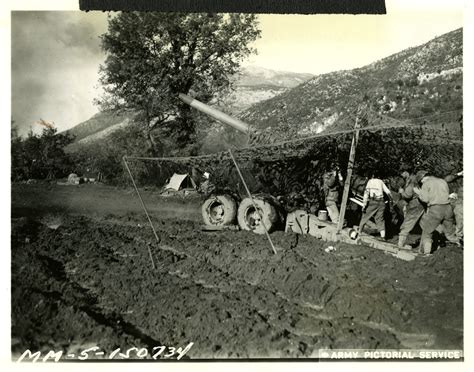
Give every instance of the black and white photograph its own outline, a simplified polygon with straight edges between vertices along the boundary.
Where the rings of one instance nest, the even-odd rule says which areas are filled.
[[[10,323],[11,362],[21,363],[106,361],[110,362],[269,361],[420,361],[455,361],[458,369],[467,358],[464,278],[466,267],[463,207],[464,159],[469,162],[469,143],[464,157],[464,1],[386,1],[386,14],[287,14],[132,11],[80,11],[76,3],[72,9],[16,8],[9,10],[11,99],[9,152],[4,182],[10,184],[10,213],[4,222],[10,226],[10,244],[3,247],[9,257]]]

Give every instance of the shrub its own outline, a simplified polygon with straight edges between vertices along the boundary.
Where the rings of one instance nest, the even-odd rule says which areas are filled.
[[[55,128],[45,128],[41,135],[37,135],[30,131],[25,139],[19,136],[14,128],[12,131],[11,144],[12,166],[11,181],[18,181],[30,179],[51,179],[64,177],[74,170],[74,164],[70,156],[64,152],[64,147],[72,142],[74,138],[70,135],[66,134],[58,133]]]

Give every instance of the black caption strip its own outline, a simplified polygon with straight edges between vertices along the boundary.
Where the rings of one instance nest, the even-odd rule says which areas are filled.
[[[150,11],[173,12],[212,12],[235,13],[276,13],[283,14],[287,13],[300,14],[386,14],[385,0],[79,0],[79,6],[81,10],[126,11]]]

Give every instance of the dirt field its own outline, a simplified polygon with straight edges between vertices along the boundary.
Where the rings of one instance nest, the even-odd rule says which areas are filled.
[[[161,242],[157,244],[133,191],[102,186],[12,185],[12,352],[15,357],[27,349],[34,351],[63,350],[63,358],[96,345],[106,353],[88,358],[104,358],[118,348],[124,351],[134,346],[149,350],[162,345],[184,349],[190,342],[194,343],[183,358],[297,358],[318,357],[318,349],[334,348],[381,349],[463,349],[463,249],[449,245],[439,249],[431,256],[406,262],[367,247],[335,243],[336,250],[327,254],[323,249],[332,244],[310,237],[274,232],[272,238],[279,250],[274,256],[265,237],[242,231],[206,232],[201,230],[199,199],[160,198],[156,192],[144,191],[144,195]],[[152,269],[148,249],[152,252],[157,269]],[[128,357],[137,358],[133,351]]]

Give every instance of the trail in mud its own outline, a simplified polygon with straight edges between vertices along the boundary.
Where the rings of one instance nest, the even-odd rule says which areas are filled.
[[[196,221],[153,218],[161,241],[158,245],[143,217],[117,215],[96,219],[61,215],[59,228],[53,230],[36,220],[14,219],[12,233],[12,321],[13,353],[28,348],[37,350],[56,349],[69,350],[91,344],[99,345],[110,352],[117,347],[183,346],[190,342],[195,343],[187,355],[192,358],[317,357],[318,348],[444,348],[461,349],[463,341],[463,314],[462,249],[448,246],[437,251],[433,256],[405,262],[366,247],[335,244],[336,252],[327,253],[323,249],[328,245],[311,237],[298,237],[278,232],[271,236],[278,248],[278,255],[273,255],[264,236],[239,231],[203,232]],[[148,247],[152,252],[157,268],[151,269]]]

